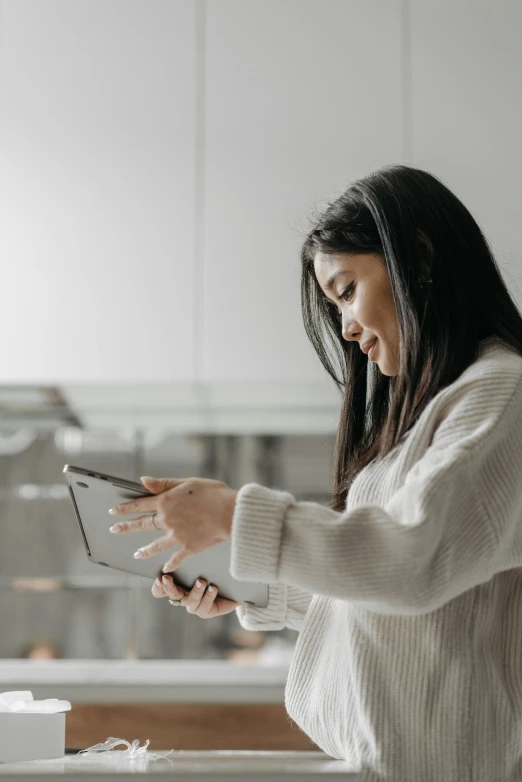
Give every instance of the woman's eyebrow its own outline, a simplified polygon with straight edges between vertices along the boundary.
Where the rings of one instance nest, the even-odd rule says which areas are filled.
[[[344,270],[334,272],[334,273],[327,281],[325,286],[329,291],[333,286],[333,284],[338,276],[345,274],[350,274],[352,273],[348,270],[342,269]]]

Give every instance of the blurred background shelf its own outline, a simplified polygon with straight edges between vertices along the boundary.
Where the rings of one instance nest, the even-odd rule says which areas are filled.
[[[273,664],[267,665],[234,663],[222,660],[140,660],[136,661],[80,659],[70,660],[22,660],[0,659],[0,692],[10,690],[31,690],[35,698],[63,698],[79,703],[112,702],[116,703],[159,702],[210,703],[282,703],[289,665]]]

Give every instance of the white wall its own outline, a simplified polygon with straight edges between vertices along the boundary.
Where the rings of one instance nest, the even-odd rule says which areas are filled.
[[[192,378],[194,374],[194,276],[195,7],[183,0],[2,0],[0,53],[2,129],[1,152],[2,189],[0,247],[4,272],[0,330],[5,339],[0,382],[75,382],[83,380]]]
[[[423,0],[411,0],[411,148],[409,157],[413,163],[441,177],[470,210],[490,241],[508,285],[518,304],[522,306],[522,107],[522,3],[518,0],[438,0],[429,4]]]
[[[204,304],[199,310],[203,320],[202,375],[205,379],[313,380],[325,374],[304,332],[300,308],[300,246],[308,224],[307,219],[316,204],[345,190],[351,180],[390,161],[401,159],[400,4],[398,0],[342,0],[322,2],[318,0],[223,0],[208,3],[206,34],[206,144]]]

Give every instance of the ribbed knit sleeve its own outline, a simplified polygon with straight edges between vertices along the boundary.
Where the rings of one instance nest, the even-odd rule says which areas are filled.
[[[278,583],[271,583],[269,587],[268,604],[266,608],[258,608],[251,606],[239,606],[236,610],[236,614],[242,627],[248,630],[268,631],[288,628],[300,631],[306,612],[311,601],[312,595],[294,587]]]
[[[309,593],[362,603],[372,611],[390,614],[419,614],[432,611],[474,586],[489,580],[498,571],[522,565],[522,398],[520,361],[515,361],[495,373],[471,377],[467,383],[456,383],[423,413],[423,426],[434,435],[398,489],[383,506],[367,504],[339,513],[313,502],[297,502],[290,493],[264,487],[254,483],[244,485],[238,493],[232,527],[232,550],[231,573],[236,579],[280,583]]]

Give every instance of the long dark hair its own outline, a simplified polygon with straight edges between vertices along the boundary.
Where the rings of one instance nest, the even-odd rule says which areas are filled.
[[[507,289],[488,243],[475,220],[459,199],[433,174],[408,166],[392,164],[356,181],[317,218],[302,247],[301,305],[306,332],[323,365],[343,395],[340,419],[334,445],[334,483],[330,504],[334,510],[344,511],[347,493],[356,475],[374,458],[383,458],[404,438],[434,395],[451,383],[478,357],[481,339],[496,335],[522,355],[522,315]],[[386,266],[396,307],[399,331],[400,351],[398,375],[390,377],[382,374],[377,364],[368,361],[356,342],[343,339],[337,307],[326,298],[315,276],[314,257],[318,250],[324,253],[375,253]],[[418,279],[429,277],[432,283],[420,287]],[[334,362],[341,368],[338,377]],[[333,349],[333,360],[327,342]]]

